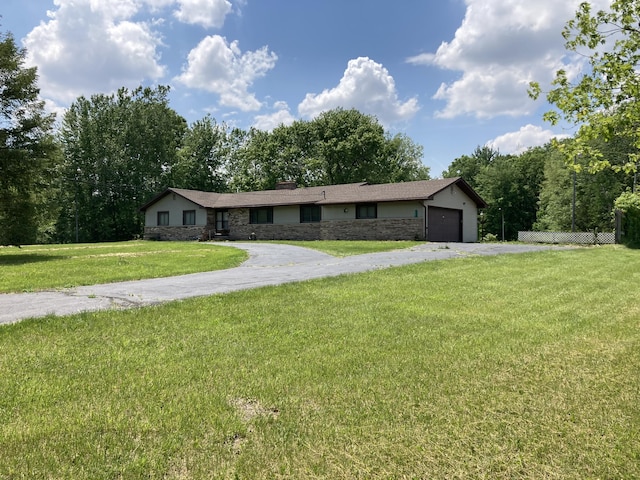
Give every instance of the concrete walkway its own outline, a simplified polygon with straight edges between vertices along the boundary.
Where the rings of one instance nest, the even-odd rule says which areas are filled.
[[[289,245],[233,242],[219,245],[244,249],[251,257],[239,267],[223,270],[172,277],[96,285],[51,291],[17,294],[0,294],[0,324],[13,323],[24,319],[44,316],[48,314],[63,315],[114,308],[125,308],[150,305],[175,300],[266,286],[359,272],[401,265],[473,255],[491,255],[515,253],[564,248],[544,245],[514,244],[456,243],[426,243],[408,249],[338,258],[313,250]]]

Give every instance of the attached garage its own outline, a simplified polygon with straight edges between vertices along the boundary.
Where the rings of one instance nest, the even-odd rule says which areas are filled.
[[[462,242],[463,238],[462,231],[463,222],[462,221],[462,210],[437,207],[429,207],[428,212],[428,240],[434,242]]]

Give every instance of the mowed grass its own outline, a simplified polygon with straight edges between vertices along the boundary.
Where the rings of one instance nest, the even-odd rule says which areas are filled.
[[[26,246],[19,249],[14,247],[0,248],[0,293],[42,290],[150,278],[162,277],[223,269],[234,267],[246,260],[247,254],[241,250],[227,247],[195,242],[164,242],[133,241],[95,244],[51,245]]]
[[[640,252],[616,246],[489,257],[469,257],[177,302],[157,307],[32,320],[0,327],[0,478],[110,479],[355,478],[619,479],[640,478]]]
[[[408,248],[425,243],[418,241],[383,241],[333,240],[324,240],[320,241],[284,241],[264,242],[267,243],[275,243],[286,244],[314,249],[338,257],[389,251]]]

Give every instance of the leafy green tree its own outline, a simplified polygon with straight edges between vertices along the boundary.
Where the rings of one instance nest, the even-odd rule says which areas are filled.
[[[228,170],[229,176],[228,183],[230,191],[252,191],[273,188],[276,183],[270,184],[269,177],[270,133],[253,128],[248,131],[236,130],[232,131],[232,145],[234,145]]]
[[[60,179],[63,183],[61,203],[68,206],[61,213],[58,225],[58,231],[61,241],[106,241],[131,239],[142,233],[143,218],[138,209],[141,204],[169,185],[169,173],[177,160],[177,153],[186,130],[186,121],[167,105],[168,86],[154,89],[140,88],[132,91],[122,88],[114,95],[95,95],[88,99],[80,97],[71,106],[64,117],[60,135],[64,156]]]
[[[13,36],[9,33],[0,34],[0,244],[19,244],[33,243],[38,240],[38,232],[41,208],[45,200],[43,192],[48,187],[55,154],[57,148],[51,132],[55,116],[45,113],[44,102],[38,99],[37,69],[24,67],[26,51],[17,47]]]
[[[596,175],[589,173],[590,158],[583,156],[575,157],[572,164],[567,164],[562,153],[551,146],[545,167],[545,178],[540,195],[540,207],[535,228],[539,230],[558,231],[570,231],[575,224],[576,231],[611,231],[614,227],[612,213],[615,199],[633,183],[633,175],[607,168]],[[608,158],[615,162],[617,157],[626,155],[628,143],[624,138],[617,138],[607,142],[590,142]],[[574,185],[575,187],[575,209],[573,197]],[[566,140],[562,143],[569,143],[575,140]]]
[[[277,182],[284,180],[294,181],[298,186],[307,186],[356,182],[387,183],[429,178],[429,169],[422,164],[422,147],[414,143],[405,135],[389,136],[375,118],[353,110],[336,109],[324,113],[310,121],[299,120],[288,126],[282,125],[270,132],[252,129],[237,143],[227,170],[232,174],[229,183],[232,190],[257,190],[274,188]]]
[[[608,11],[593,12],[590,2],[581,3],[574,18],[567,23],[562,33],[566,41],[565,45],[568,50],[588,59],[590,67],[575,82],[566,70],[558,70],[552,89],[546,96],[548,101],[559,109],[545,113],[544,118],[554,124],[564,120],[580,126],[575,142],[561,144],[570,164],[579,154],[590,160],[588,166],[591,171],[601,171],[608,168],[630,172],[637,171],[640,148],[640,78],[637,72],[640,59],[640,0],[613,0]],[[616,157],[616,161],[606,156],[596,141],[611,141],[617,137],[624,137],[632,140],[624,157]],[[537,99],[542,93],[540,85],[535,82],[531,84],[530,95]]]
[[[365,115],[354,109],[348,110],[336,109],[320,114],[313,122],[319,144],[316,151],[322,166],[324,178],[322,183],[331,184],[342,184],[367,181],[373,183],[383,183],[380,173],[380,166],[384,159],[381,154],[384,148],[385,142],[384,130],[374,117]]]
[[[480,173],[485,167],[489,167],[493,162],[500,155],[498,151],[486,146],[478,146],[471,156],[464,155],[455,159],[449,166],[447,170],[441,175],[445,178],[461,177],[474,188],[477,187],[477,178]]]
[[[541,148],[534,148],[518,156],[506,155],[498,155],[493,159],[491,164],[483,167],[476,178],[478,192],[489,205],[485,212],[484,231],[502,238],[502,228],[504,219],[504,240],[516,240],[518,231],[531,230],[536,219],[540,191],[544,176],[544,165],[547,152]]]
[[[423,147],[414,143],[409,137],[403,134],[397,134],[391,137],[387,134],[386,145],[383,154],[383,162],[381,162],[380,183],[391,183],[420,180],[428,180],[430,177],[429,172],[429,168],[422,163],[423,153]]]
[[[626,191],[619,196],[615,202],[615,209],[623,212],[622,227],[623,234],[622,239],[625,244],[634,247],[640,247],[640,194],[636,192]]]
[[[208,114],[206,117],[193,123],[187,131],[178,154],[177,162],[171,167],[171,183],[173,187],[208,191],[223,192],[227,191],[227,182],[226,169],[231,153],[229,128],[224,124],[219,124]]]
[[[563,154],[553,149],[544,166],[544,180],[541,186],[539,202],[539,208],[533,230],[544,231],[570,231],[572,226],[572,191],[573,177],[578,173],[573,169],[569,168],[565,163]]]

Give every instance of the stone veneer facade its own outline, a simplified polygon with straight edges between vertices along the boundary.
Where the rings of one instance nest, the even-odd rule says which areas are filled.
[[[175,240],[179,241],[198,240],[202,238],[203,232],[203,226],[146,226],[144,229],[144,240]]]
[[[145,227],[144,238],[159,240],[211,240],[217,238],[222,238],[232,240],[249,240],[255,233],[255,239],[260,240],[419,240],[425,240],[424,222],[423,218],[392,218],[333,220],[310,223],[266,224],[249,224],[249,208],[229,210],[229,236],[217,236],[215,230],[215,216],[210,212],[207,220],[208,224],[204,227],[200,226],[149,226]]]
[[[229,210],[229,237],[224,237],[233,240],[247,240],[255,235],[255,239],[262,240],[406,240],[425,239],[424,228],[424,220],[420,218],[359,219],[325,221],[310,223],[265,224],[249,224],[249,208]],[[214,237],[214,225],[210,223],[205,229],[205,237]]]

